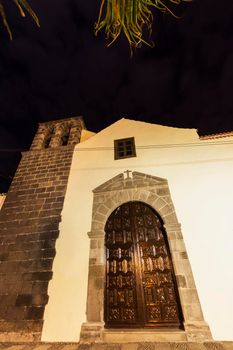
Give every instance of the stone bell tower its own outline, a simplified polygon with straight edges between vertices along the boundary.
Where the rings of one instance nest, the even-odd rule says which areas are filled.
[[[22,158],[15,175],[3,207],[0,213],[0,335],[0,341],[25,341],[40,340],[45,306],[48,301],[48,284],[53,274],[52,270],[53,260],[56,253],[55,244],[59,234],[59,226],[72,158],[74,146],[80,142],[81,132],[85,127],[82,117],[68,118],[39,124],[39,128],[32,143],[30,150],[22,153]]]

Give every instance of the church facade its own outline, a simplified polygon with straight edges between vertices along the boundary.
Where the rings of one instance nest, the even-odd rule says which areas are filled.
[[[232,232],[231,209],[233,166],[232,162],[233,136],[200,139],[195,129],[182,129],[122,119],[96,134],[87,131],[82,119],[78,117],[41,124],[29,151],[24,153],[0,215],[1,255],[1,277],[5,284],[1,294],[4,301],[0,307],[0,336],[2,340],[11,339],[52,341],[108,342],[153,341],[204,341],[214,339],[232,340],[232,321],[230,316],[233,312],[232,291]]]

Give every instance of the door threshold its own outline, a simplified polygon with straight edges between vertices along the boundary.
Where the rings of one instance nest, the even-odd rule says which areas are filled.
[[[187,341],[187,337],[184,330],[172,329],[167,330],[163,329],[147,329],[143,328],[131,329],[127,328],[121,329],[109,329],[111,328],[102,330],[102,341],[109,343],[125,343],[148,342],[178,342]]]

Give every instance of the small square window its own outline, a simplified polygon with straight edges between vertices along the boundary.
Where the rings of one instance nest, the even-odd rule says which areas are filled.
[[[134,137],[130,137],[132,138],[118,139],[120,140],[114,140],[114,155],[115,160],[120,159],[133,157],[137,157],[136,156],[135,142]]]

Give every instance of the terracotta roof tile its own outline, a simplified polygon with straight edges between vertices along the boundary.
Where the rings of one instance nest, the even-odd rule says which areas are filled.
[[[233,136],[233,131],[227,131],[229,132],[224,132],[212,134],[201,135],[199,136],[200,140],[204,140],[213,139],[222,138],[229,137]]]

